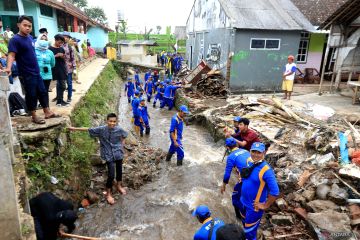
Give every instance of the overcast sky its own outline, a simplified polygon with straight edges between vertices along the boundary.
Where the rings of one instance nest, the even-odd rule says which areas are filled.
[[[161,33],[165,33],[165,26],[172,26],[172,33],[174,30],[174,26],[185,26],[189,14],[193,4],[194,0],[88,0],[89,6],[98,6],[102,7],[107,15],[109,26],[114,29],[115,23],[117,20],[117,11],[119,10],[123,12],[125,20],[127,20],[129,28],[129,32],[134,32],[139,33],[140,31],[144,32],[144,27],[152,28],[156,31],[156,26],[159,25],[162,27]],[[98,3],[101,2],[101,5]]]

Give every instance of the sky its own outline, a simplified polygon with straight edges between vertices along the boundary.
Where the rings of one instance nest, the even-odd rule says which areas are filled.
[[[125,20],[128,21],[129,33],[133,32],[136,33],[144,32],[145,25],[149,31],[149,28],[153,28],[153,32],[156,32],[156,26],[160,25],[162,28],[160,33],[165,33],[166,26],[172,26],[172,33],[175,26],[185,26],[193,4],[195,0],[88,0],[88,6],[98,6],[103,8],[108,19],[109,26],[113,29],[117,20],[117,11],[119,10],[123,12]]]

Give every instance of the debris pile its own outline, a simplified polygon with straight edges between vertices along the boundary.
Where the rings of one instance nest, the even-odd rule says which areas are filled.
[[[360,221],[360,168],[359,164],[360,152],[360,139],[359,126],[352,124],[343,117],[338,115],[330,108],[291,101],[283,102],[279,99],[274,97],[270,98],[246,97],[237,96],[227,99],[227,105],[221,107],[208,109],[198,115],[207,119],[206,123],[216,130],[217,137],[223,136],[224,128],[230,129],[233,125],[232,121],[234,116],[246,117],[250,119],[250,127],[259,133],[263,141],[272,144],[267,153],[267,160],[274,170],[281,190],[281,196],[267,213],[266,221],[262,225],[264,239],[359,239]]]
[[[205,98],[203,97],[213,96],[226,97],[228,93],[225,82],[225,78],[221,74],[220,70],[211,69],[203,60],[194,70],[190,72],[187,70],[182,70],[178,76],[180,79],[186,72],[187,74],[184,78],[183,76],[183,81],[185,85],[185,91],[188,96],[199,98]]]

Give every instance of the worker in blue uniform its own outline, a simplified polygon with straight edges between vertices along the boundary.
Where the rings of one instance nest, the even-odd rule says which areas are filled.
[[[142,125],[142,128],[140,128],[140,136],[143,136],[144,127],[145,129],[146,136],[150,134],[150,128],[149,121],[150,117],[148,113],[147,108],[144,97],[143,99],[140,100],[139,112],[140,114],[140,121]]]
[[[170,138],[171,144],[168,152],[166,157],[166,161],[170,161],[172,157],[175,152],[177,153],[177,166],[181,166],[183,162],[184,156],[184,149],[182,143],[182,138],[184,121],[184,117],[189,113],[188,109],[185,105],[181,105],[179,109],[178,113],[173,116],[171,120],[170,131]]]
[[[135,82],[136,83],[140,82],[140,77],[138,68],[137,70],[136,68],[134,76]]]
[[[209,209],[206,205],[200,205],[193,211],[192,215],[197,217],[198,221],[202,224],[201,228],[196,232],[193,239],[196,240],[216,240],[216,233],[219,228],[225,225],[225,223],[219,218],[213,218],[211,217],[211,213]]]
[[[136,133],[140,134],[141,130],[143,127],[140,120],[140,116],[139,107],[141,99],[140,98],[140,93],[137,89],[135,92],[135,95],[133,99],[131,105],[132,103],[133,120],[135,131]]]
[[[145,84],[145,90],[144,88],[147,97],[147,101],[150,102],[152,97],[154,84],[152,80],[153,80],[151,75],[150,77],[149,75],[149,77]]]
[[[256,142],[252,144],[250,151],[253,163],[250,163],[250,167],[243,168],[240,173],[242,182],[240,204],[239,206],[245,233],[247,240],[257,240],[257,232],[264,210],[268,209],[275,201],[279,195],[279,189],[274,172],[265,160],[266,149],[264,144],[260,142]]]
[[[144,77],[145,83],[151,75],[151,69],[150,69],[145,73]]]
[[[226,161],[226,165],[224,173],[223,182],[221,189],[222,194],[226,191],[226,186],[229,182],[230,177],[233,169],[235,168],[238,174],[238,178],[240,178],[239,174],[244,167],[248,167],[252,160],[250,154],[247,150],[238,148],[236,140],[232,137],[230,137],[225,140],[225,144],[229,154]],[[232,198],[232,202],[235,210],[236,216],[241,219],[240,214],[239,208],[239,204],[241,192],[241,182],[238,182],[234,187]]]
[[[156,103],[158,99],[160,101],[160,105],[162,104],[164,95],[165,88],[164,87],[164,82],[160,82],[159,86],[157,88],[156,93],[153,104],[153,107],[156,107]]]
[[[179,84],[178,83],[170,82],[165,88],[164,95],[164,99],[163,104],[159,107],[162,108],[166,105],[167,107],[168,105],[168,109],[171,111],[174,105],[174,101],[175,95],[176,90],[182,86],[177,85]]]
[[[125,84],[125,94],[126,94],[128,99],[128,103],[130,103],[132,98],[134,97],[135,87],[134,82],[133,84],[132,78],[128,78],[127,80],[129,81]]]

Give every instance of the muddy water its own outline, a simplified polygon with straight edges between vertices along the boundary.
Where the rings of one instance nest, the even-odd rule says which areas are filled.
[[[236,222],[231,203],[231,188],[229,187],[224,195],[220,194],[219,187],[222,181],[224,165],[221,161],[224,150],[222,143],[215,143],[209,133],[202,127],[194,125],[184,127],[183,141],[185,152],[184,166],[177,168],[175,154],[171,163],[163,162],[159,177],[152,182],[145,185],[138,190],[130,190],[126,196],[120,196],[114,206],[105,205],[99,208],[88,209],[80,221],[77,233],[83,235],[100,237],[106,239],[162,239],[171,240],[192,239],[195,231],[201,226],[191,214],[191,210],[199,204],[205,204],[209,206],[214,216],[220,217],[226,222]],[[150,122],[151,128],[150,136],[143,137],[142,141],[153,147],[160,148],[167,151],[169,144],[169,135],[168,131],[171,117],[176,112],[165,109],[153,108],[151,103],[147,105],[151,118]],[[120,118],[120,123],[126,130],[133,130],[130,123],[131,111],[126,98],[122,96],[119,110]]]

